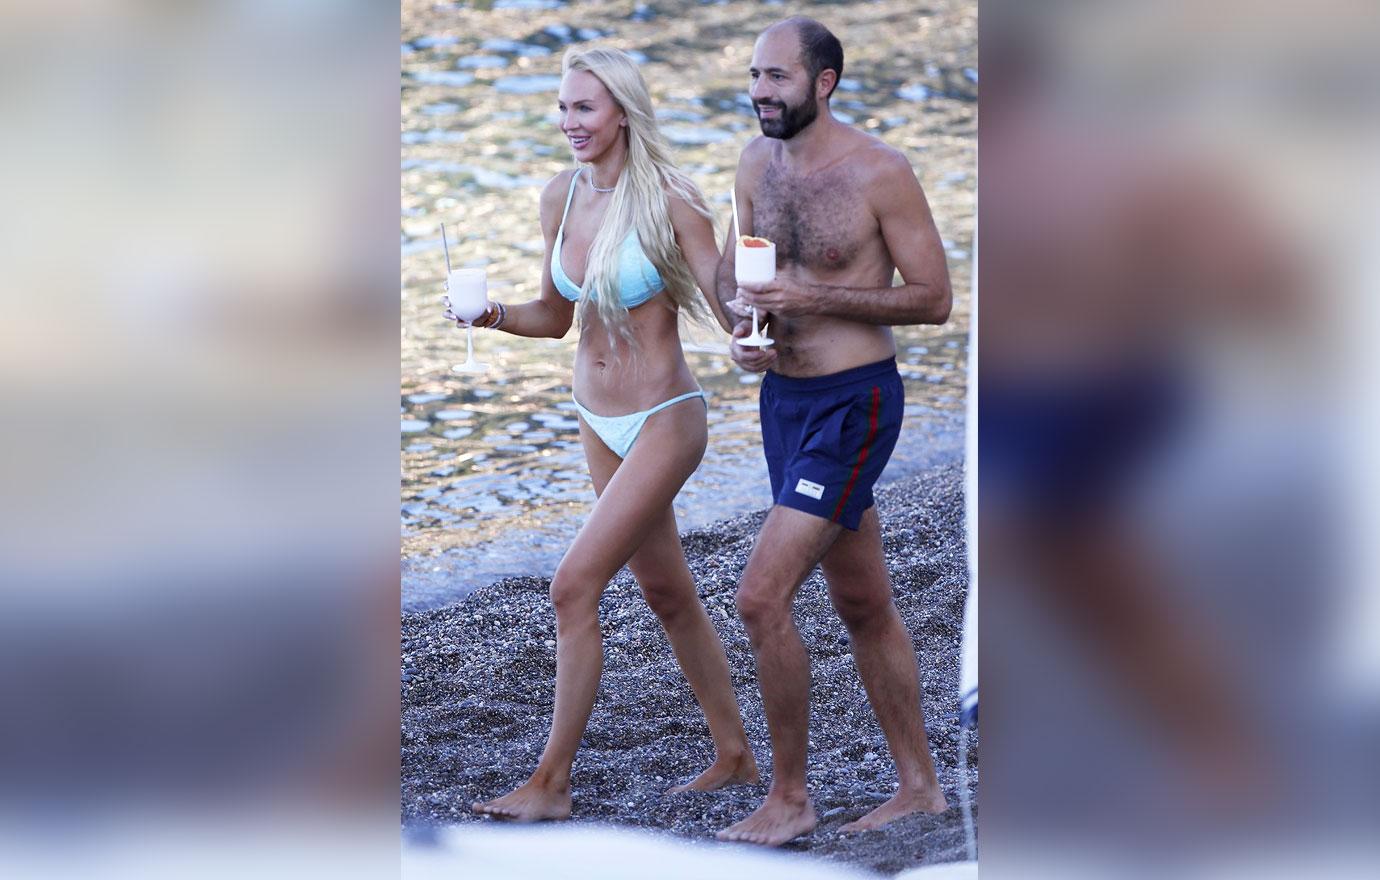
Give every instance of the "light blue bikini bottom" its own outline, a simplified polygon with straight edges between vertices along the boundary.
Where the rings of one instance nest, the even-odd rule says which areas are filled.
[[[702,398],[707,409],[707,399],[702,389],[675,397],[646,410],[619,416],[602,416],[592,413],[571,396],[579,413],[588,425],[605,444],[612,451],[620,458],[626,458],[646,421],[650,416],[674,404],[696,397]]]

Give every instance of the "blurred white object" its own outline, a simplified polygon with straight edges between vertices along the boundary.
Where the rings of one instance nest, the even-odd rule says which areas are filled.
[[[979,690],[978,674],[979,662],[979,608],[978,604],[979,574],[978,480],[979,360],[978,316],[979,238],[975,230],[972,259],[971,314],[968,337],[968,386],[966,410],[965,509],[969,587],[964,613],[960,674],[960,709],[962,726],[975,726],[978,718]]]
[[[897,874],[895,880],[961,880],[979,877],[979,870],[977,861],[967,861],[920,867]]]
[[[697,880],[857,880],[872,876],[805,856],[741,845],[713,843],[696,844],[654,834],[602,827],[579,826],[549,827],[494,827],[472,826],[441,829],[433,844],[411,843],[402,848],[402,877],[407,880],[464,878],[468,880],[542,880],[555,877],[570,880]]]

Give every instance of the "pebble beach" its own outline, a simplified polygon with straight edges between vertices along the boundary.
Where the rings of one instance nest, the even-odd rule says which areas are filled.
[[[882,874],[967,858],[958,787],[966,783],[976,800],[978,734],[969,733],[966,782],[959,772],[958,682],[963,610],[967,581],[962,464],[951,461],[877,489],[877,501],[895,601],[912,637],[920,666],[927,733],[950,810],[938,816],[908,816],[879,831],[842,835],[838,829],[891,796],[897,781],[884,738],[865,698],[842,623],[833,612],[818,569],[805,583],[796,602],[796,619],[813,664],[809,788],[821,821],[817,830],[786,848]],[[700,594],[727,649],[737,697],[765,782],[713,792],[664,793],[713,760],[708,729],[658,624],[626,568],[610,583],[599,605],[606,659],[597,702],[573,770],[574,823],[616,824],[702,841],[749,813],[764,798],[771,768],[769,742],[748,639],[733,605],[736,586],[766,512],[760,510],[681,535]],[[505,793],[524,781],[537,762],[550,723],[555,673],[555,623],[547,577],[519,577],[484,586],[456,603],[402,617],[402,819],[409,827],[492,821],[472,814],[469,804]]]

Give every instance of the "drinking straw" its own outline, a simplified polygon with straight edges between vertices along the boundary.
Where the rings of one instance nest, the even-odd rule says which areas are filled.
[[[448,274],[451,270],[451,267],[448,250],[448,244],[444,228],[444,223],[442,223],[440,227],[443,240],[443,246]]]

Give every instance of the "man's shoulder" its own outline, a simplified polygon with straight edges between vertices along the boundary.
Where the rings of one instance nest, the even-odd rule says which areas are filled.
[[[753,137],[743,149],[740,156],[739,167],[739,172],[759,172],[771,161],[775,148],[779,141],[762,135],[758,135]]]
[[[854,129],[850,129],[850,136],[853,142],[851,151],[859,159],[858,166],[866,171],[868,177],[875,182],[883,182],[895,179],[898,174],[913,178],[914,172],[908,158],[899,150],[886,143],[874,135]]]
[[[870,134],[855,130],[856,137],[850,155],[860,186],[875,209],[882,210],[882,206],[896,203],[897,199],[909,200],[914,197],[919,186],[915,171],[904,153]]]

